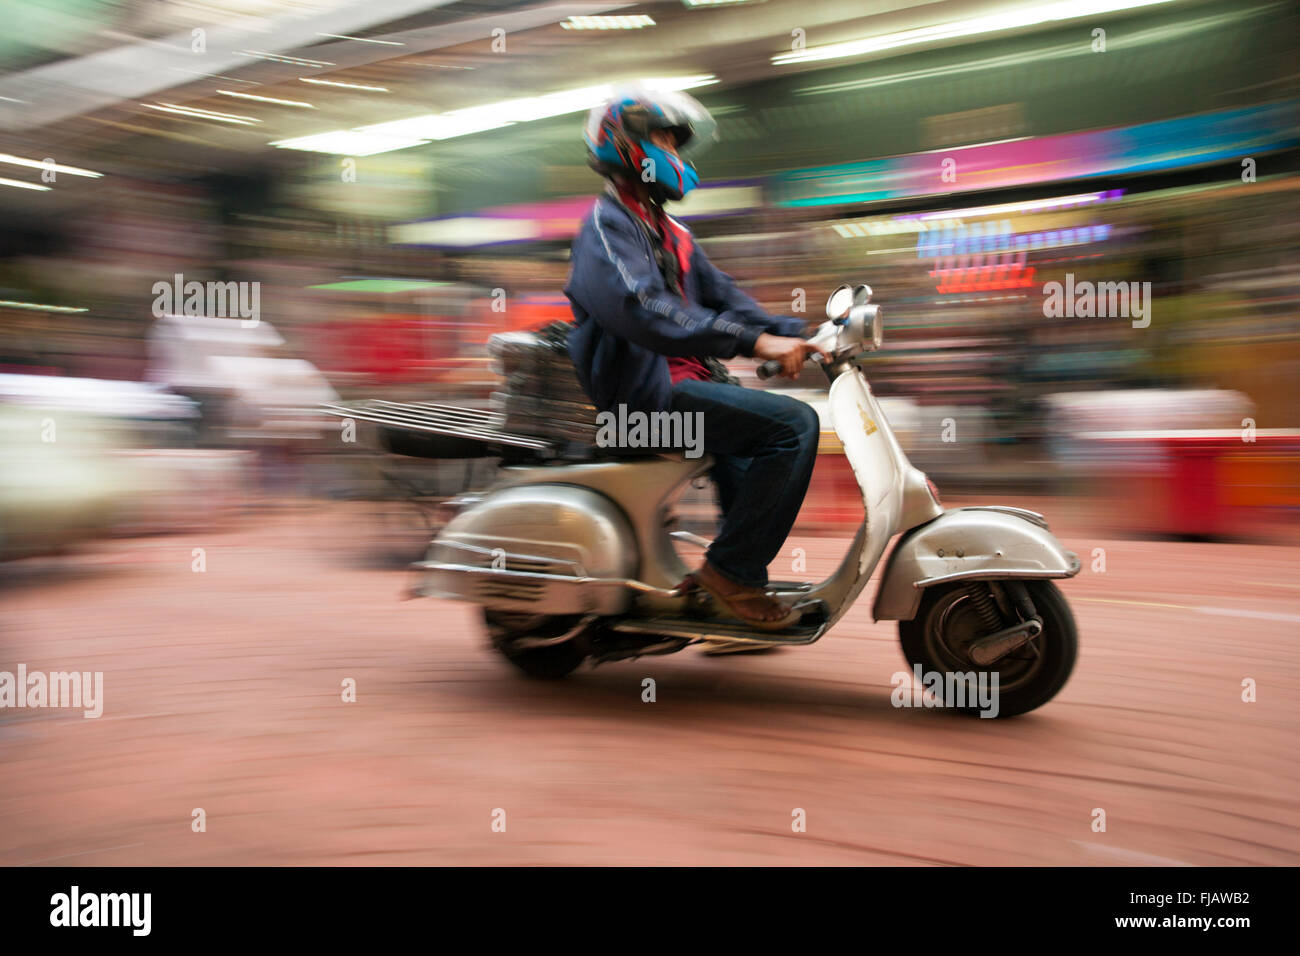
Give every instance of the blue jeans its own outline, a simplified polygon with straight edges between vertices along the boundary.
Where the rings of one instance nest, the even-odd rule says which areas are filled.
[[[742,585],[761,587],[768,583],[767,566],[775,558],[795,522],[815,464],[820,428],[816,411],[806,403],[777,393],[712,382],[685,380],[672,387],[672,411],[702,414],[703,450],[717,459],[713,471],[723,517],[721,529],[705,556],[724,576]]]

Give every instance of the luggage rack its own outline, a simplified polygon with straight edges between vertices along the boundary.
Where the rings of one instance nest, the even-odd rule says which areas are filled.
[[[395,429],[441,435],[542,452],[555,449],[555,443],[545,439],[510,433],[502,430],[504,415],[498,412],[427,402],[402,403],[370,398],[350,404],[321,404],[320,409],[326,414],[360,420]]]

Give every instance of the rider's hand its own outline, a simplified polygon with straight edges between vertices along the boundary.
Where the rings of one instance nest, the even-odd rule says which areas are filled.
[[[753,352],[754,357],[761,360],[777,360],[781,365],[781,376],[792,379],[797,378],[805,361],[814,353],[820,354],[824,360],[829,360],[830,356],[825,350],[799,338],[762,333],[756,341]]]

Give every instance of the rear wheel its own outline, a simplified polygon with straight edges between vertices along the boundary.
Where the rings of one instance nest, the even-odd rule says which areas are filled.
[[[939,674],[937,681],[924,680],[928,690],[932,688],[944,705],[972,714],[995,710],[995,716],[1008,717],[1032,711],[1054,697],[1068,680],[1077,655],[1077,632],[1072,612],[1060,591],[1051,581],[1024,581],[1024,585],[1042,623],[1042,631],[1030,641],[989,666],[976,665],[969,656],[969,646],[978,639],[1020,620],[1009,601],[992,601],[992,607],[1002,624],[990,627],[990,586],[999,582],[977,581],[927,589],[915,618],[898,623],[904,656],[913,667],[920,666],[924,675]],[[972,693],[963,693],[954,700],[955,680],[948,675],[973,675],[976,690],[990,695],[997,688],[991,705],[987,696],[972,703]]]
[[[582,627],[582,617],[578,615],[549,616],[483,609],[484,621],[493,647],[526,676],[541,679],[560,679],[574,671],[587,657],[586,629]],[[579,631],[560,643],[537,646],[526,646],[526,642],[561,637],[575,630]]]

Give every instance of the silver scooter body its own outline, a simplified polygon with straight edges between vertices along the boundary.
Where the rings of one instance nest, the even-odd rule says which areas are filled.
[[[754,631],[712,607],[700,592],[679,587],[690,569],[678,556],[670,527],[672,502],[686,483],[711,468],[709,455],[693,460],[674,454],[619,460],[503,468],[498,482],[453,518],[433,540],[426,560],[414,566],[422,575],[415,593],[472,602],[492,613],[550,620],[579,616],[583,625],[543,639],[546,644],[574,638],[593,622],[647,642],[645,653],[664,653],[700,640],[799,645],[818,640],[858,598],[895,535],[903,534],[884,565],[873,611],[876,619],[909,621],[917,612],[926,588],[957,581],[1066,578],[1079,572],[1079,559],[1059,544],[1040,515],[1020,509],[997,507],[943,510],[926,476],[909,463],[855,358],[881,344],[881,317],[867,286],[841,286],[827,303],[828,319],[810,340],[828,350],[829,413],[861,491],[865,515],[843,560],[829,578],[815,584],[773,582],[770,592],[807,610],[799,626],[777,633]]]

